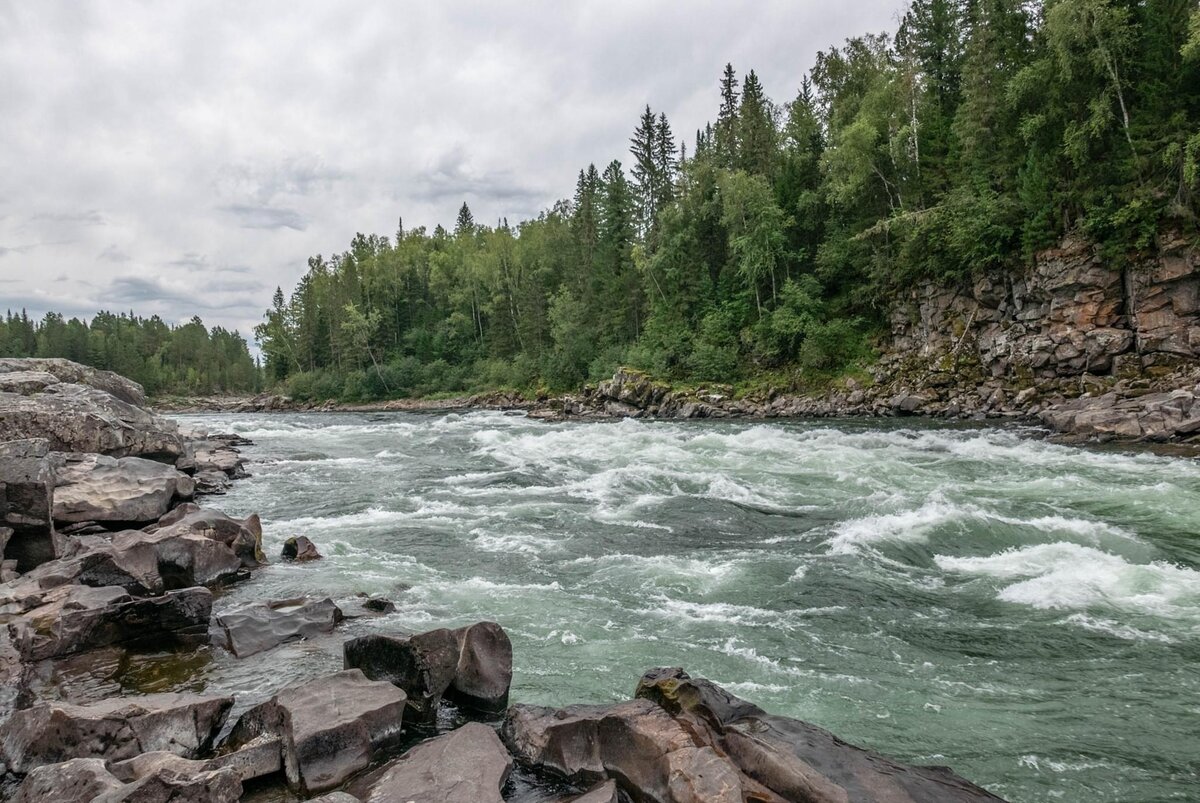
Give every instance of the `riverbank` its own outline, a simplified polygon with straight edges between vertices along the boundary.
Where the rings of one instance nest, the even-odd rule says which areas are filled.
[[[936,374],[915,368],[875,368],[865,380],[846,378],[819,395],[790,393],[771,389],[737,395],[729,385],[677,389],[632,369],[621,369],[611,379],[570,394],[531,399],[513,391],[435,399],[403,399],[362,403],[300,402],[284,396],[166,398],[155,401],[157,408],[173,412],[410,412],[452,410],[523,410],[536,419],[553,420],[614,418],[705,419],[878,418],[917,416],[962,421],[1009,420],[1044,426],[1062,440],[1072,442],[1172,443],[1200,447],[1200,367],[1188,365],[1150,377],[1129,378],[1085,375],[1026,384],[996,379],[973,383],[971,372]]]
[[[806,723],[770,715],[713,684],[675,669],[652,670],[629,702],[555,710],[508,704],[514,656],[504,628],[487,620],[453,630],[380,633],[345,640],[345,671],[303,678],[249,708],[230,695],[212,694],[188,677],[184,660],[153,693],[127,693],[126,671],[143,652],[171,651],[193,656],[218,649],[238,660],[267,653],[295,640],[327,636],[363,618],[384,616],[395,607],[385,598],[366,598],[351,608],[327,598],[262,599],[233,610],[215,610],[213,600],[236,586],[253,587],[254,575],[269,563],[257,513],[237,519],[195,503],[246,476],[242,437],[186,431],[147,408],[141,387],[120,377],[57,360],[37,360],[0,373],[0,465],[4,582],[0,583],[0,667],[7,691],[0,710],[0,746],[5,794],[18,801],[156,800],[235,801],[250,788],[287,787],[296,800],[348,788],[324,800],[521,801],[573,800],[671,803],[812,800],[1000,800],[943,768],[910,767],[853,747]],[[317,545],[297,537],[282,552],[296,562],[321,560]]]

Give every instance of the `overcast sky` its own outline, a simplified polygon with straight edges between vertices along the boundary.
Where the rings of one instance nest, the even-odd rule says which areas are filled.
[[[406,226],[450,224],[464,199],[480,222],[530,217],[573,191],[575,175],[588,162],[628,161],[628,138],[645,103],[668,114],[677,135],[688,135],[716,114],[718,76],[728,60],[740,74],[753,67],[776,102],[792,99],[816,52],[859,33],[893,28],[903,0],[697,2],[636,0],[593,2],[237,2],[0,0],[0,306],[87,316],[99,309],[128,310],[177,322],[198,314],[208,323],[238,329],[249,338],[276,284],[290,292],[312,254],[344,251],[356,232],[392,234],[401,215]]]

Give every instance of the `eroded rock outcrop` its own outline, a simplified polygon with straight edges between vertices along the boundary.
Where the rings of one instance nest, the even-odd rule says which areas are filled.
[[[286,642],[332,633],[343,617],[341,610],[330,598],[317,600],[283,600],[249,605],[217,615],[213,620],[214,640],[237,657],[244,658],[267,650]]]
[[[638,699],[613,705],[568,707],[559,709],[520,705],[510,707],[501,733],[506,744],[521,762],[553,772],[581,785],[610,779],[638,803],[735,803],[742,801],[829,803],[935,803],[996,801],[1000,799],[941,768],[911,767],[844,743],[825,731],[801,721],[770,715],[705,680],[692,679],[680,669],[650,671],[638,685]]]
[[[419,744],[364,782],[359,797],[365,803],[409,803],[414,800],[423,803],[503,803],[501,790],[513,767],[513,760],[492,728],[478,723],[470,723],[458,729]]]
[[[210,748],[233,703],[232,697],[169,693],[126,699],[115,698],[88,705],[49,701],[15,712],[0,730],[0,750],[10,771],[24,775],[39,766],[80,758],[97,758],[120,761],[154,751],[163,751],[186,758],[196,758]]]
[[[469,710],[497,713],[506,707],[512,678],[512,645],[504,629],[494,622],[482,622],[454,630],[438,629],[415,635],[372,634],[347,641],[343,647],[345,667],[361,669],[369,678],[391,682],[404,690],[408,696],[411,721],[428,724],[436,720],[439,702],[445,698]]]
[[[88,521],[142,524],[156,521],[168,512],[176,501],[190,499],[194,491],[194,481],[170,465],[135,457],[115,458],[97,454],[56,454],[53,516],[56,523],[65,524]]]
[[[406,699],[404,692],[387,682],[369,680],[360,670],[353,669],[286,688],[269,700],[244,714],[232,731],[227,745],[239,748],[264,734],[279,736],[282,748],[284,772],[290,785],[303,791],[318,793],[337,788],[352,775],[368,767],[372,760],[397,749],[402,736],[402,722]]]

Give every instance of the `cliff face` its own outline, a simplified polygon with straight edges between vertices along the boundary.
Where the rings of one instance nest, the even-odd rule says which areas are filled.
[[[1200,359],[1200,248],[1178,236],[1161,240],[1158,253],[1122,270],[1105,263],[1085,241],[1065,240],[1058,248],[1041,252],[1024,275],[993,273],[980,276],[968,286],[945,288],[930,283],[917,287],[891,311],[892,345],[889,361],[896,363],[916,359],[928,362],[932,370],[952,370],[955,359],[976,358],[985,378],[1018,380],[1048,380],[1086,375],[1126,377],[1157,376]]]

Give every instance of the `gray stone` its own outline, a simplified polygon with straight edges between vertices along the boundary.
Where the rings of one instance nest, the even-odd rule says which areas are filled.
[[[227,546],[240,560],[243,567],[253,569],[267,562],[262,549],[262,528],[258,514],[253,514],[241,520],[235,519],[219,511],[202,508],[192,503],[184,503],[165,515],[155,524],[144,528],[147,532],[156,533],[164,532],[174,535],[188,534],[199,535]]]
[[[0,358],[0,375],[23,372],[37,372],[51,377],[61,382],[83,385],[103,391],[126,403],[139,407],[144,407],[146,403],[144,388],[139,384],[114,372],[97,369],[62,358]]]
[[[370,634],[346,641],[343,646],[344,668],[359,668],[368,678],[389,682],[404,690],[408,700],[408,721],[423,724],[430,724],[436,721],[438,705],[455,677],[460,658],[460,645],[454,633],[444,628],[414,635]]]
[[[33,768],[22,783],[13,799],[14,803],[44,803],[49,800],[58,803],[92,803],[122,789],[125,785],[107,770],[105,760],[98,758],[80,758],[61,763],[45,765]]]
[[[0,443],[0,525],[11,531],[5,546],[5,558],[17,560],[17,570],[24,572],[56,557],[57,553],[52,514],[55,485],[54,466],[49,457],[49,442],[45,439],[21,439]]]
[[[155,522],[166,514],[175,500],[191,498],[194,488],[193,480],[168,465],[136,457],[116,458],[95,454],[54,454],[56,480],[52,515],[57,523],[96,521],[139,523]]]
[[[284,771],[289,784],[295,788],[314,794],[334,789],[375,760],[395,750],[402,739],[402,721],[406,700],[404,692],[387,682],[371,681],[359,670],[352,669],[284,689],[268,701],[248,711],[232,729],[227,745],[236,748],[266,734],[278,735],[282,738]]]
[[[50,385],[58,384],[60,380],[52,374],[40,371],[29,371],[0,372],[0,392],[6,392],[21,395],[29,395],[40,392]]]
[[[342,619],[341,610],[330,598],[318,600],[292,600],[275,603],[261,603],[249,605],[214,617],[215,641],[239,658],[244,658],[272,648],[286,642],[331,633]]]
[[[418,745],[383,769],[373,781],[362,798],[365,803],[486,803],[503,803],[501,790],[513,767],[512,759],[492,728],[479,723],[469,723],[458,729]]]
[[[49,700],[16,712],[0,730],[0,749],[10,770],[20,774],[29,773],[34,767],[80,758],[98,758],[119,761],[153,751],[163,751],[187,758],[196,758],[210,747],[234,702],[230,697],[167,693],[131,698],[115,698],[88,705],[77,705]]]
[[[493,713],[501,712],[507,707],[512,677],[512,644],[500,624],[484,621],[452,631],[459,647],[459,658],[454,677],[445,696],[462,707]]]

